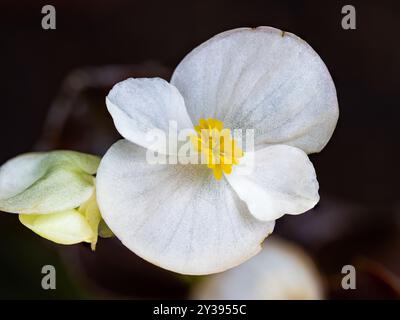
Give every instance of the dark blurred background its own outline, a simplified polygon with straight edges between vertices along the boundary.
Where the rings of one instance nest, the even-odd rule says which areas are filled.
[[[321,202],[316,208],[303,215],[285,217],[277,222],[276,233],[301,245],[314,259],[327,281],[327,290],[329,298],[400,298],[400,256],[399,143],[400,5],[399,1],[215,1],[211,0],[187,1],[3,1],[0,6],[0,86],[1,90],[0,163],[27,151],[66,148],[102,154],[118,137],[105,110],[104,97],[113,84],[130,76],[160,76],[167,79],[181,59],[193,48],[217,33],[237,27],[266,25],[292,32],[304,39],[317,51],[331,72],[338,93],[340,116],[337,128],[331,141],[321,154],[311,156],[317,172],[321,190]],[[94,255],[86,245],[64,247],[43,240],[22,226],[15,215],[0,214],[0,298],[185,298],[191,282],[144,262],[119,244],[118,240],[101,240]],[[344,264],[354,264],[358,271],[358,290],[343,291],[340,287],[340,270]],[[41,266],[52,263],[57,269],[57,291],[41,290]],[[41,7],[50,3],[56,7],[56,30],[42,30],[41,25]],[[341,7],[351,3],[356,9],[356,30],[344,30],[341,26]]]

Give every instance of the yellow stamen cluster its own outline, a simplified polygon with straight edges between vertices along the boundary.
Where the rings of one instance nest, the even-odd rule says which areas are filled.
[[[211,118],[206,119],[200,119],[199,124],[194,127],[198,135],[192,135],[191,140],[195,149],[202,155],[202,163],[206,163],[209,168],[213,170],[214,176],[217,180],[221,179],[223,173],[228,174],[232,173],[232,166],[238,164],[238,160],[245,154],[237,145],[237,142],[232,137],[230,129],[224,128],[223,122],[219,120]]]

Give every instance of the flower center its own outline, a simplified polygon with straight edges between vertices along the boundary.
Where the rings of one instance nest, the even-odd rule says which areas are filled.
[[[209,168],[213,170],[214,176],[217,180],[221,179],[223,173],[228,174],[232,173],[232,166],[238,164],[239,158],[243,157],[244,153],[237,145],[237,142],[232,137],[230,129],[224,128],[223,122],[219,120],[211,118],[206,119],[200,119],[199,124],[195,126],[197,134],[193,134],[190,138],[195,148],[202,155],[202,163],[206,163]]]

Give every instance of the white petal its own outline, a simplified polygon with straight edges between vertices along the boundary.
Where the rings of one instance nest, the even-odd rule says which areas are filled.
[[[335,87],[327,68],[316,52],[304,41],[293,34],[269,27],[260,27],[255,29],[245,28],[236,29],[219,34],[201,45],[188,54],[175,70],[171,81],[179,90],[183,96],[189,113],[194,123],[201,118],[213,117],[222,120],[230,129],[254,129],[256,134],[255,139],[256,146],[271,144],[286,144],[298,147],[307,153],[318,152],[325,146],[332,134],[338,118],[338,105]]]
[[[28,153],[16,157],[8,161],[0,167],[0,199],[8,198],[16,195],[30,186],[33,182],[38,180],[43,175],[44,171],[43,167],[40,165],[42,161],[47,155],[44,153]]]
[[[84,215],[74,209],[56,213],[39,215],[33,214],[25,215],[27,214],[20,214],[19,217],[21,223],[42,237],[54,242],[67,245],[83,242],[92,242],[95,236],[91,227]]]
[[[247,203],[248,208],[255,217],[263,221],[275,220],[285,214],[300,214],[314,207],[319,202],[318,188],[318,184],[313,166],[305,153],[301,150],[294,147],[283,145],[274,145],[256,151],[252,160],[252,154],[247,153],[241,160],[239,165],[234,166],[231,174],[226,176],[229,182],[242,200]]]
[[[265,300],[304,300],[308,299],[312,300],[324,298],[323,282],[318,271],[310,257],[299,247],[271,236],[265,241],[263,250],[256,256],[245,263],[235,268],[223,273],[207,277],[193,288],[191,298],[196,299],[225,300],[235,299],[236,300],[244,299]]]
[[[36,214],[52,213],[75,208],[90,198],[94,190],[94,184],[92,174],[95,173],[100,160],[98,157],[71,151],[54,151],[46,153],[31,153],[22,155],[12,159],[5,163],[0,169],[0,210],[13,213]]]
[[[163,150],[162,141],[152,134],[160,129],[162,133],[168,133],[169,129],[169,121],[177,121],[177,130],[186,129],[191,129],[193,125],[187,113],[183,98],[175,87],[164,80],[159,78],[144,78],[136,79],[130,78],[115,85],[109,93],[106,99],[106,103],[109,111],[113,118],[115,126],[121,135],[128,140],[141,146],[154,150]]]
[[[111,230],[108,226],[103,219],[101,219],[98,228],[98,235],[103,238],[110,238],[114,236],[113,232]]]
[[[252,217],[246,208],[225,180],[217,181],[213,178],[211,170],[201,165],[149,165],[144,158],[146,150],[123,139],[113,145],[102,159],[97,176],[97,197],[100,210],[105,221],[116,236],[132,251],[143,258],[163,268],[186,274],[206,274],[222,271],[239,264],[257,253],[263,240],[273,230],[274,222],[261,222]]]

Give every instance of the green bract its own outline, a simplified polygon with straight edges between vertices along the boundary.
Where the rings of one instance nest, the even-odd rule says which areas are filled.
[[[30,153],[18,156],[5,163],[0,169],[0,210],[12,213],[18,213],[21,223],[46,239],[62,244],[73,244],[81,242],[90,242],[94,251],[97,240],[101,216],[95,199],[95,174],[100,161],[98,157],[77,152],[69,151],[53,151],[40,153]],[[103,226],[101,230],[107,228]]]

